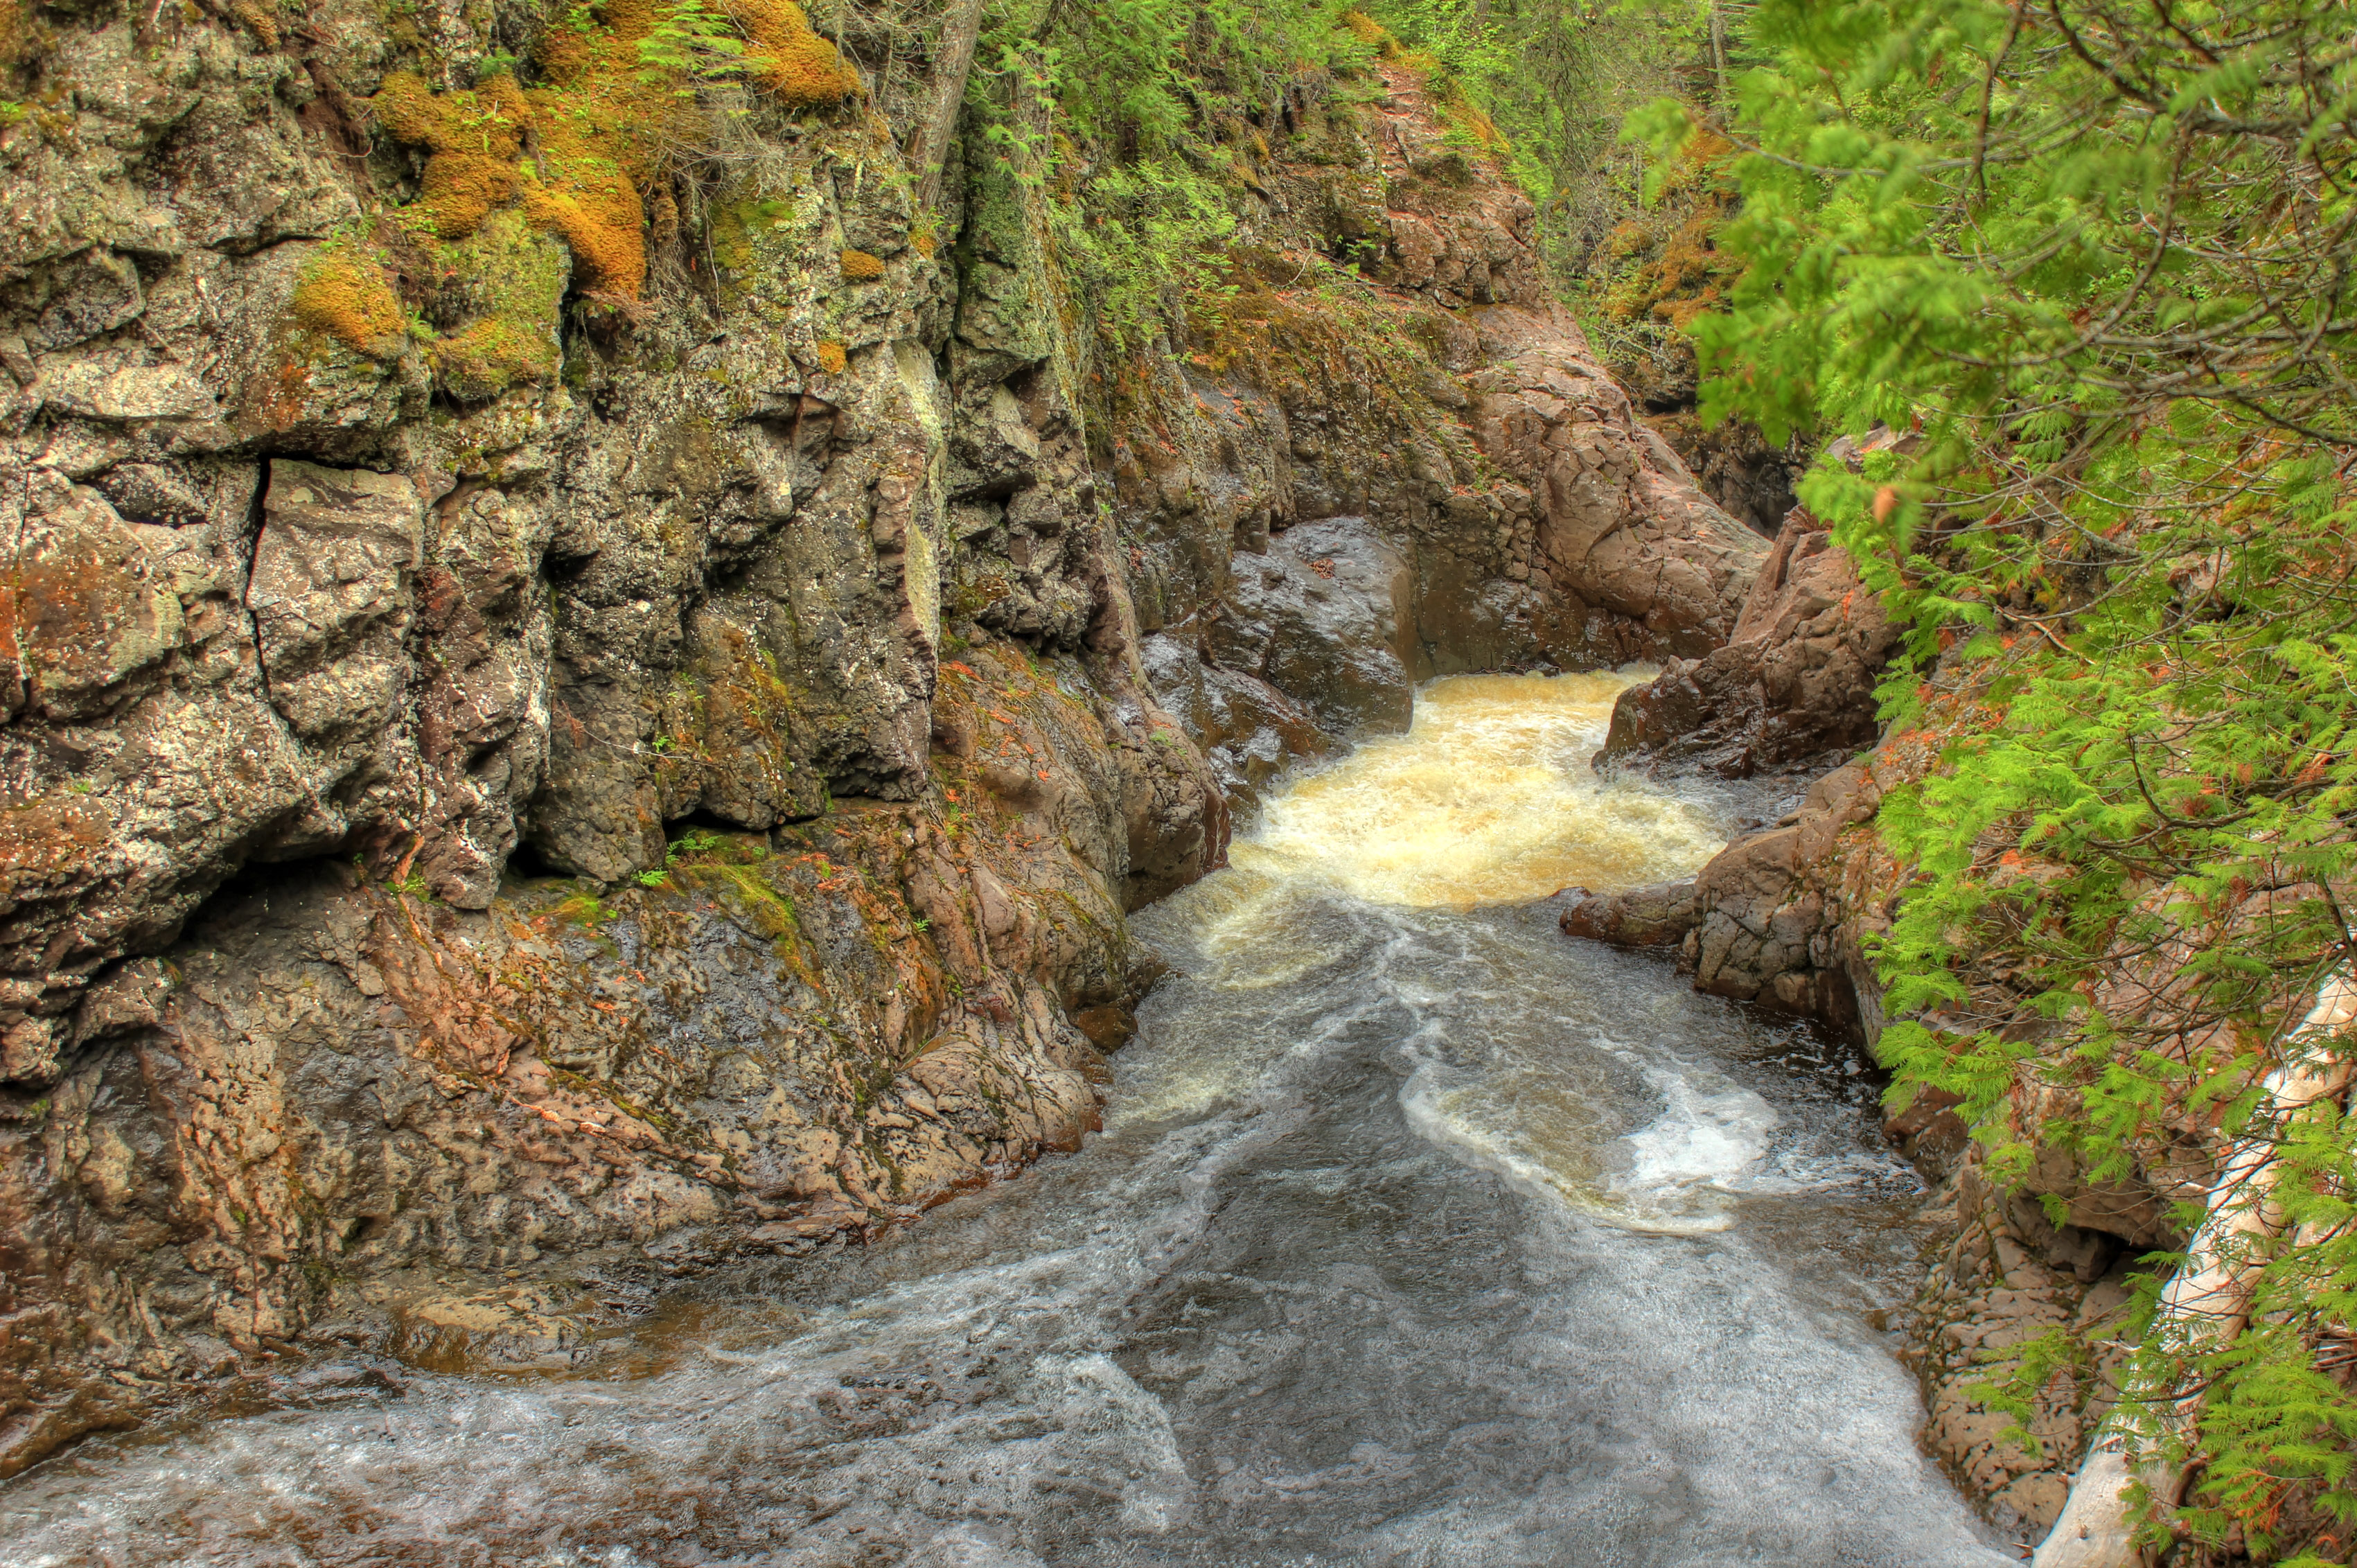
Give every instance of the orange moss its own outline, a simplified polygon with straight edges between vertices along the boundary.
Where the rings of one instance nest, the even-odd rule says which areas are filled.
[[[595,159],[585,157],[576,160],[552,160],[548,183],[533,182],[524,192],[524,209],[535,223],[560,235],[572,252],[585,288],[633,300],[642,292],[647,270],[643,207],[634,186],[625,176]]]
[[[472,232],[492,212],[512,199],[519,183],[516,165],[470,154],[445,153],[431,156],[422,177],[420,197],[414,206],[427,216],[436,233],[445,239],[460,239]]]
[[[1509,143],[1489,114],[1462,96],[1455,96],[1442,105],[1444,117],[1454,130],[1491,155],[1500,155],[1509,150]]]
[[[461,401],[480,401],[520,382],[534,382],[548,379],[557,368],[545,335],[495,317],[478,321],[458,333],[437,341],[432,353],[437,379]]]
[[[436,94],[414,73],[397,72],[388,76],[369,104],[378,121],[402,141],[430,149],[418,199],[414,205],[443,239],[457,240],[472,232],[490,212],[512,200],[519,182],[523,132],[533,120],[532,109],[510,75],[496,76],[474,91]]]
[[[379,264],[348,247],[339,247],[319,257],[302,274],[291,300],[291,314],[300,325],[340,341],[356,352],[376,358],[389,358],[397,353],[406,325],[402,306]]]
[[[816,358],[822,369],[829,374],[842,374],[847,370],[847,355],[844,346],[836,341],[819,342],[816,349]]]
[[[590,291],[634,298],[642,291],[646,272],[646,208],[640,192],[657,183],[662,147],[694,137],[703,128],[703,113],[669,76],[643,66],[637,51],[658,20],[655,0],[612,0],[603,11],[604,27],[587,31],[562,23],[545,34],[539,59],[553,85],[527,94],[539,129],[540,176],[525,192],[525,208],[535,222],[563,237],[573,252],[582,285]]]
[[[929,261],[935,256],[938,246],[936,236],[929,230],[921,230],[910,234],[910,243],[919,254]]]
[[[281,32],[276,19],[267,8],[256,0],[231,0],[228,9],[232,16],[246,27],[268,49],[274,50],[280,47]]]
[[[1625,319],[1648,315],[1682,328],[1696,317],[1717,307],[1722,296],[1722,280],[1737,264],[1715,250],[1716,231],[1725,216],[1722,203],[1716,197],[1702,199],[1663,242],[1659,256],[1638,269],[1608,302],[1608,310]]]
[[[748,65],[758,83],[788,108],[815,107],[840,102],[860,91],[859,80],[832,42],[814,32],[797,0],[734,0],[728,8],[749,40]]]
[[[582,7],[544,33],[537,56],[550,85],[525,91],[503,73],[468,91],[436,93],[414,73],[394,73],[370,103],[378,121],[398,139],[430,150],[416,207],[445,240],[464,239],[494,211],[518,201],[534,225],[561,236],[573,254],[577,280],[587,292],[635,299],[643,290],[647,270],[645,191],[658,184],[665,148],[692,141],[704,130],[704,114],[673,72],[651,69],[638,52],[659,21],[659,0],[607,0],[595,23]],[[753,81],[791,108],[834,102],[860,90],[858,79],[832,44],[813,32],[795,0],[732,0],[732,13],[749,41],[747,62]],[[522,157],[528,131],[536,155],[528,166]]]
[[[842,274],[845,278],[856,281],[872,280],[885,275],[886,266],[881,259],[868,252],[855,249],[845,249],[840,253],[840,263]]]
[[[1385,27],[1361,11],[1352,9],[1344,12],[1340,20],[1340,25],[1362,43],[1375,49],[1385,59],[1395,58],[1400,51],[1396,39]]]

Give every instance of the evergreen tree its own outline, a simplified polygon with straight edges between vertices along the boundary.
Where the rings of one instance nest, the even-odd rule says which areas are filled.
[[[2355,462],[2357,7],[2298,0],[1762,0],[1748,21],[1748,48],[1769,63],[1739,74],[1716,125],[1666,101],[1631,124],[1663,155],[1706,130],[1733,143],[1743,210],[1720,241],[1747,264],[1727,312],[1695,324],[1706,377],[1704,413],[1826,435],[1887,424],[1916,438],[1857,472],[1824,465],[1802,489],[1908,627],[1907,656],[1884,690],[1887,717],[1945,741],[1932,775],[1885,801],[1880,829],[1911,877],[1879,955],[1900,1098],[1929,1086],[1958,1095],[1999,1175],[2021,1169],[2034,1143],[2076,1149],[2096,1176],[2120,1173],[2194,1138],[2276,1137],[2288,1241],[2250,1249],[2254,1326],[2231,1343],[2160,1340],[2144,1348],[2142,1439],[2154,1451],[2186,1443],[2161,1409],[2190,1388],[2209,1393],[2190,1456],[2206,1466],[2190,1529],[2304,1563],[2350,1560],[2320,1519],[2357,1520],[2349,1447],[2357,1415],[2341,1371],[2357,1277],[2357,1166],[2335,1114],[2276,1130],[2252,1124],[2255,1091],[2323,979],[2347,963],[2357,767],[2357,603],[2349,472]]]

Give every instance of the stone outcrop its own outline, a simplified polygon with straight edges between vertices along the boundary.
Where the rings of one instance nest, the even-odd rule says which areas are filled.
[[[1452,670],[1702,655],[1732,632],[1767,545],[1704,499],[1540,286],[1526,200],[1448,145],[1405,73],[1365,113],[1300,88],[1286,95],[1243,187],[1240,263],[1261,271],[1210,340],[1082,371],[1039,192],[978,144],[952,154],[938,208],[919,212],[901,149],[944,85],[880,70],[864,102],[837,60],[813,99],[749,96],[725,118],[730,156],[590,196],[565,186],[568,124],[535,107],[584,66],[511,6],[420,14],[427,50],[332,1],[298,28],[213,10],[62,13],[25,71],[62,87],[0,131],[0,1474],[246,1355],[362,1343],[437,1367],[572,1365],[616,1300],[723,1257],[864,1233],[1084,1135],[1139,981],[1123,916],[1221,864],[1231,811],[1287,761],[1406,721],[1411,682]],[[1308,267],[1347,257],[1375,281],[1291,290]],[[436,117],[456,102],[500,127],[475,148]],[[843,41],[856,59],[899,47],[853,16]],[[528,91],[500,71],[511,51],[541,61]]]
[[[1907,878],[1873,827],[1884,796],[1936,768],[1947,722],[1935,711],[1916,729],[1878,736],[1873,690],[1896,646],[1895,630],[1846,555],[1805,509],[1789,515],[1728,642],[1697,658],[1669,660],[1657,680],[1622,693],[1598,767],[1742,776],[1805,774],[1871,747],[1816,776],[1795,811],[1730,844],[1687,884],[1579,897],[1561,921],[1568,934],[1632,948],[1679,943],[1679,962],[1701,990],[1808,1017],[1872,1050],[1884,1026],[1883,997],[1868,950],[1895,913]],[[1931,1214],[1942,1239],[1904,1323],[1929,1415],[1923,1444],[1996,1523],[2036,1539],[2061,1512],[2079,1458],[2114,1397],[2133,1274],[2145,1254],[2181,1245],[2171,1206],[2202,1190],[2210,1158],[2201,1127],[2178,1126],[2129,1173],[2094,1177],[2068,1149],[2038,1147],[2031,1169],[2007,1185],[1996,1185],[1951,1096],[1924,1090],[1885,1122],[1889,1142],[1940,1188]],[[2116,1015],[2192,1016],[2181,993],[2184,953],[2162,947],[2117,983],[2135,993],[2106,997]],[[2022,1126],[2070,1114],[2066,1090],[2027,1077],[2018,1090]],[[2051,1368],[2032,1360],[2032,1346],[2058,1331],[2095,1350]],[[2014,1028],[2045,1026],[2025,1015]]]
[[[1769,830],[1736,839],[1689,881],[1595,896],[1582,889],[1560,922],[1569,935],[1631,948],[1676,944],[1681,966],[1699,990],[1816,1019],[1841,1033],[1869,1042],[1881,1030],[1880,988],[1864,954],[1865,939],[1887,925],[1893,868],[1873,837],[1871,824],[1885,786],[1901,775],[1900,764],[1880,757],[1835,768],[1812,784],[1800,807]]]
[[[1921,1378],[1929,1417],[1924,1444],[1968,1493],[1983,1501],[1997,1522],[2037,1539],[2061,1510],[2076,1460],[2115,1397],[2130,1297],[2129,1267],[2139,1251],[2114,1233],[2051,1222],[2030,1187],[2000,1193],[1982,1178],[1977,1163],[1962,1166],[1941,1197],[1944,1222],[1951,1230],[1912,1305],[1909,1347],[1901,1353]],[[2000,1389],[2021,1371],[2031,1343],[2061,1328],[2099,1348],[2086,1365],[2065,1364],[2028,1390],[2029,1417],[2002,1405]]]
[[[1698,398],[1689,353],[1685,373],[1675,385],[1630,386],[1642,406],[1654,410],[1668,402],[1672,411],[1648,413],[1647,424],[1668,443],[1695,475],[1700,487],[1718,506],[1764,536],[1773,537],[1798,501],[1794,489],[1808,467],[1803,445],[1797,438],[1781,449],[1769,445],[1756,425],[1731,419],[1706,427],[1693,412]]]
[[[1135,399],[1113,435],[1112,500],[1134,547],[1130,572],[1149,681],[1205,748],[1239,806],[1291,757],[1326,751],[1355,728],[1404,726],[1414,682],[1476,668],[1585,668],[1707,652],[1731,635],[1769,547],[1704,497],[1677,456],[1644,423],[1545,286],[1534,250],[1531,204],[1456,149],[1422,102],[1414,72],[1385,66],[1386,98],[1365,128],[1304,103],[1290,117],[1306,156],[1259,169],[1242,255],[1260,258],[1202,353],[1140,367]],[[1353,299],[1308,301],[1294,290],[1320,251],[1358,260],[1378,286]],[[1302,656],[1313,645],[1351,651]]]
[[[1701,919],[1694,880],[1651,886],[1605,895],[1594,894],[1584,888],[1566,888],[1563,897],[1571,901],[1558,920],[1562,929],[1571,936],[1631,949],[1680,945]]]
[[[1878,596],[1865,587],[1846,553],[1833,543],[1829,530],[1803,508],[1789,513],[1727,641],[1698,657],[1672,660],[1654,682],[1629,690],[1617,701],[1603,756],[1607,764],[1692,768],[1730,778],[1804,767],[1821,758],[1873,746],[1878,728],[1874,688],[1898,641]]]
[[[1863,843],[1843,843],[1845,833],[1867,840],[1891,768],[1853,762],[1833,771],[1812,785],[1798,812],[1769,832],[1740,839],[1706,865],[1695,880],[1694,929],[1684,938],[1681,954],[1700,990],[1820,1019],[1836,1029],[1871,1038],[1880,1028],[1879,988],[1863,954],[1862,939],[1885,924],[1888,906],[1878,898],[1883,865]]]

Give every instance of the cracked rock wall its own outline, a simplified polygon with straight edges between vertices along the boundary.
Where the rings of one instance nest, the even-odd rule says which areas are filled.
[[[901,151],[931,100],[931,39],[848,30],[822,102],[748,96],[713,159],[632,163],[592,188],[552,103],[630,43],[624,4],[561,49],[534,7],[325,4],[298,24],[248,7],[126,8],[37,7],[6,63],[32,112],[0,131],[0,1475],[249,1355],[365,1342],[435,1366],[571,1366],[618,1299],[747,1249],[794,1251],[888,1223],[1085,1134],[1146,966],[1127,947],[1123,916],[1220,865],[1232,812],[1289,762],[1405,723],[1413,682],[1453,670],[1703,655],[1727,638],[1767,547],[1703,499],[1544,294],[1528,247],[1530,209],[1493,171],[1449,147],[1405,75],[1364,113],[1298,86],[1268,112],[1267,151],[1243,190],[1238,307],[1210,335],[1083,371],[1047,257],[1039,200],[976,145],[960,148],[936,209],[918,211]],[[1349,257],[1375,282],[1293,289],[1310,261]]]

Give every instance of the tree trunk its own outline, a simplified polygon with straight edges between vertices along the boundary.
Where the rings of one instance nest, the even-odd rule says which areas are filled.
[[[2259,1130],[2231,1152],[2211,1193],[2207,1216],[2188,1248],[2186,1261],[2164,1293],[2150,1338],[2160,1345],[2229,1342],[2248,1321],[2247,1249],[2235,1239],[2275,1234],[2284,1222],[2268,1200],[2281,1174],[2271,1128],[2322,1101],[2336,1100],[2349,1088],[2351,1063],[2327,1056],[2322,1048],[2357,1020],[2357,982],[2342,973],[2320,986],[2317,1003],[2286,1047],[2286,1064],[2266,1080],[2266,1106],[2256,1120]],[[2125,1491],[2132,1479],[2143,1479],[2156,1502],[2167,1508],[2179,1502],[2185,1481],[2184,1467],[2160,1460],[2132,1475],[2124,1454],[2125,1432],[2115,1408],[2089,1449],[2060,1518],[2036,1552],[2032,1568],[2136,1568],[2142,1559],[2133,1543]],[[2155,1410],[2190,1444],[2199,1412],[2200,1394],[2165,1389],[2142,1391],[2140,1403]]]
[[[939,52],[934,62],[934,96],[926,118],[919,126],[907,152],[919,172],[917,197],[920,208],[931,205],[938,194],[948,148],[954,135],[982,22],[983,0],[956,0],[944,23]]]

